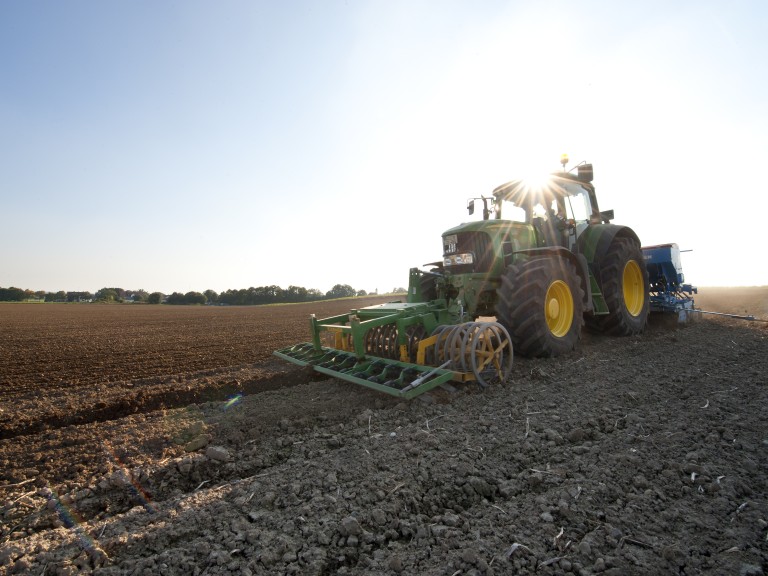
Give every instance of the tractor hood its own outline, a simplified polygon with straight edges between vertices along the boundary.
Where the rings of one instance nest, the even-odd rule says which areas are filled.
[[[502,233],[512,228],[518,227],[526,229],[530,227],[524,223],[508,220],[484,220],[482,221],[474,221],[462,223],[447,230],[442,234],[443,237],[465,232],[485,232],[492,235],[496,233]]]

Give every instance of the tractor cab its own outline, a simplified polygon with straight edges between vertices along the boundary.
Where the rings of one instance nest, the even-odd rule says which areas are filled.
[[[524,179],[511,181],[500,186],[493,190],[492,196],[479,198],[483,203],[483,219],[502,219],[504,214],[511,213],[511,219],[528,223],[535,231],[539,246],[561,246],[574,251],[577,240],[590,224],[609,223],[613,216],[612,210],[600,213],[594,188],[592,184],[593,174],[592,164],[582,164],[577,167],[577,174],[563,171],[553,173],[543,180],[535,181]],[[468,204],[469,214],[474,213],[474,198]]]

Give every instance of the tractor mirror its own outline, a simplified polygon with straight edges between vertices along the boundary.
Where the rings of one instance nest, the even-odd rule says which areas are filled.
[[[469,215],[473,215],[474,213],[474,200],[470,200],[467,206],[468,211]]]
[[[614,210],[610,210],[602,211],[601,210],[600,215],[604,223],[610,223],[611,220],[614,219]]]

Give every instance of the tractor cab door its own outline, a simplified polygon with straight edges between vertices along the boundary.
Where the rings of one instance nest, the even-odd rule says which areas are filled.
[[[581,185],[576,184],[567,187],[570,194],[561,199],[562,207],[562,213],[569,226],[569,235],[566,246],[572,251],[574,250],[577,240],[594,220],[593,208],[588,192]]]
[[[536,205],[533,210],[533,217],[531,222],[540,240],[539,245],[548,246],[559,246],[571,249],[571,245],[575,245],[575,240],[572,222],[568,221],[564,200],[560,199],[558,200],[552,200],[550,204],[545,207],[540,204]]]

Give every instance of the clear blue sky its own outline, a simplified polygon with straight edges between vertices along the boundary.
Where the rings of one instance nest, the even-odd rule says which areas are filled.
[[[247,1],[3,1],[0,8],[0,285],[51,291],[95,290],[107,286],[165,292],[292,284],[326,291],[338,282],[369,291],[407,285],[408,269],[441,258],[440,232],[466,219],[466,198],[489,193],[498,184],[537,171],[555,171],[561,152],[593,163],[601,209],[615,209],[616,222],[634,227],[644,244],[678,242],[688,282],[700,285],[768,285],[765,261],[768,191],[762,169],[768,159],[768,3],[761,1],[563,2],[370,0],[271,2]]]

